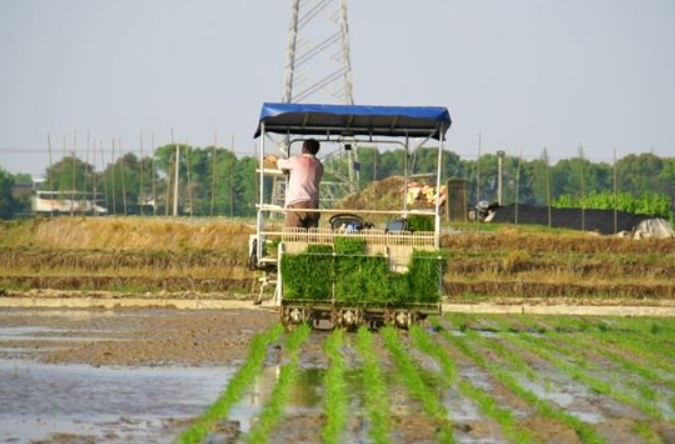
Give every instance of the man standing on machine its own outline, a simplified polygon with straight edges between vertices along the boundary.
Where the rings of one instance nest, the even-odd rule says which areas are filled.
[[[319,208],[319,186],[324,170],[323,164],[316,156],[320,148],[320,143],[314,139],[308,139],[303,142],[301,154],[292,156],[286,159],[280,159],[276,156],[266,156],[265,160],[272,164],[276,164],[278,168],[289,174],[288,183],[286,190],[285,205],[286,209],[293,209],[299,211],[286,211],[284,226],[289,227],[296,227],[309,228],[318,227],[320,216],[319,212],[301,210],[315,210]]]

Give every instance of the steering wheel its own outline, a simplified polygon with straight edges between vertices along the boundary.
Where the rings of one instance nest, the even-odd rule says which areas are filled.
[[[338,229],[345,227],[350,227],[356,230],[360,230],[364,227],[364,223],[363,218],[357,215],[348,213],[334,214],[329,220],[329,224],[333,230]]]

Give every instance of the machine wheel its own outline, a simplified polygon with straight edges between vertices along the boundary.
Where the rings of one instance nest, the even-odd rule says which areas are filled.
[[[401,329],[409,329],[409,327],[417,322],[417,313],[414,311],[406,309],[387,309],[385,316],[385,324],[394,326]]]
[[[281,311],[281,323],[285,326],[287,330],[293,330],[300,325],[309,321],[309,317],[307,313],[305,308],[300,306],[282,306]]]
[[[335,318],[335,322],[339,327],[349,331],[353,331],[358,329],[359,325],[363,322],[363,313],[359,309],[355,308],[338,308]]]

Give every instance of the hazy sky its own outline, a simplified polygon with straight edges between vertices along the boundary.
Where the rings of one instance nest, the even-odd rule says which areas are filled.
[[[545,147],[552,161],[577,156],[581,145],[586,158],[597,163],[632,153],[652,152],[660,156],[675,157],[675,0],[353,0],[347,3],[355,100],[356,104],[448,106],[454,123],[448,134],[448,147],[466,158],[477,156],[479,135],[483,153],[503,149],[510,155],[539,158]],[[0,166],[14,173],[42,174],[49,163],[48,136],[55,160],[74,149],[83,157],[88,145],[110,149],[113,139],[121,142],[122,150],[139,152],[142,134],[146,156],[153,140],[157,146],[174,141],[202,147],[212,145],[216,133],[221,147],[233,144],[238,155],[253,154],[253,136],[262,102],[281,100],[291,0],[0,0]]]

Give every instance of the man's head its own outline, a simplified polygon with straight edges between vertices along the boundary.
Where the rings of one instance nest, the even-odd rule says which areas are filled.
[[[313,155],[317,154],[320,148],[320,143],[315,139],[308,139],[304,141],[302,149],[304,153],[308,153]]]

